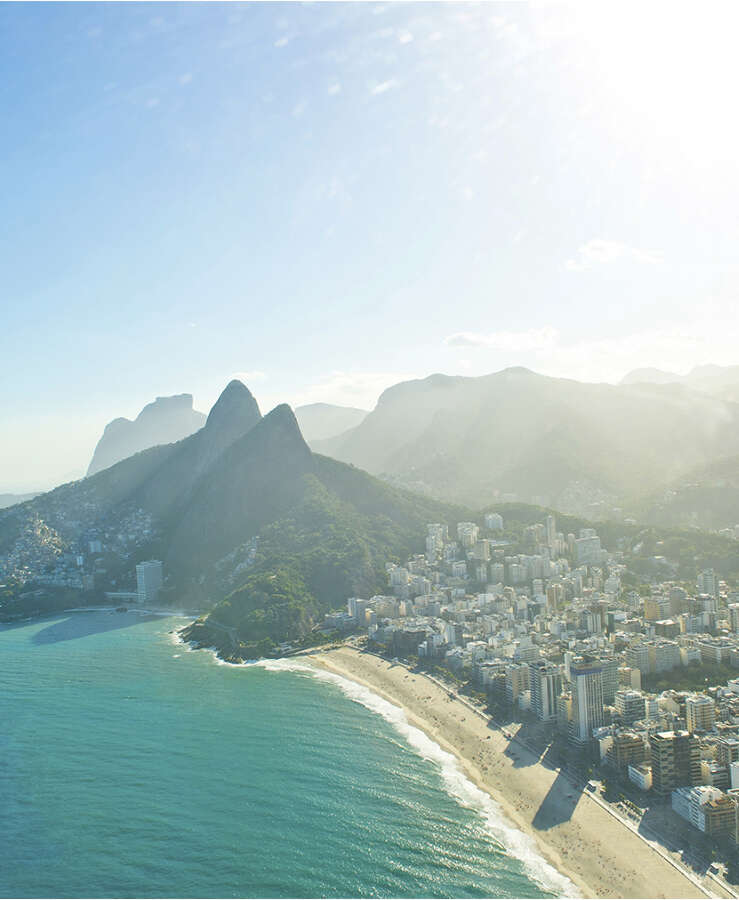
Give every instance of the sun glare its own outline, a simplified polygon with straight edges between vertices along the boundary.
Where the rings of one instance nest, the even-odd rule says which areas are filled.
[[[739,70],[736,42],[739,5],[719,3],[696,5],[658,3],[592,4],[580,3],[565,7],[548,7],[549,15],[541,19],[551,34],[565,40],[568,51],[578,58],[591,115],[603,115],[624,140],[639,140],[646,150],[680,159],[693,166],[704,168],[735,159],[739,139],[739,124],[734,113]]]

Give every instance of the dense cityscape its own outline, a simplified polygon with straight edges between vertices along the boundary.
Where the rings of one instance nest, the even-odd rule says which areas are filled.
[[[480,526],[472,522],[458,522],[455,535],[443,524],[428,524],[425,554],[413,555],[404,566],[388,564],[389,595],[348,599],[346,610],[326,615],[326,630],[366,631],[369,647],[468,683],[493,712],[526,723],[527,740],[543,747],[556,745],[575,779],[602,778],[600,790],[626,817],[638,821],[653,801],[662,808],[662,827],[669,832],[680,824],[663,813],[665,805],[730,856],[736,845],[739,820],[739,596],[709,568],[700,573],[694,586],[672,580],[654,583],[639,590],[624,588],[624,554],[606,549],[594,529],[584,528],[577,534],[558,532],[554,514],[523,530],[527,553],[510,555],[501,514],[488,513]],[[688,690],[669,689],[667,683],[693,682]],[[716,850],[706,843],[711,859]]]

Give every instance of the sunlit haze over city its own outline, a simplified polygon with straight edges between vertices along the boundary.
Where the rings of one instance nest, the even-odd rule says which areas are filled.
[[[320,401],[371,409],[386,386],[435,373],[479,375],[518,365],[549,375],[615,383],[631,369],[648,366],[684,374],[697,364],[737,364],[737,122],[732,112],[739,65],[733,44],[738,14],[734,5],[636,4],[287,4],[8,4],[0,10],[3,140],[0,150],[5,224],[0,259],[3,276],[2,380],[6,387],[0,455],[1,489],[36,490],[80,475],[104,424],[116,416],[132,417],[155,396],[192,392],[196,409],[207,411],[231,376],[242,377],[265,410],[282,401],[296,405]]]

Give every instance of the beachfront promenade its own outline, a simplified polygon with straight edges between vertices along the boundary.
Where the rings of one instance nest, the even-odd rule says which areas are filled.
[[[624,819],[608,804],[568,772],[542,757],[541,752],[494,720],[474,702],[434,676],[415,672],[408,667],[350,647],[315,653],[314,660],[339,674],[365,685],[405,710],[409,720],[458,758],[466,774],[497,801],[510,821],[535,839],[543,856],[571,879],[585,896],[656,897],[737,896],[730,888],[708,874],[702,879],[672,854],[680,848],[672,847],[642,824],[637,825]]]
[[[524,739],[520,738],[516,733],[506,729],[492,717],[478,704],[461,694],[456,688],[445,685],[441,680],[430,674],[424,673],[426,677],[451,693],[461,702],[490,726],[494,727],[507,736],[509,741],[534,756],[537,763],[554,771],[568,779],[575,789],[584,790],[589,783],[575,772],[566,768],[553,765],[545,757],[545,753],[541,753]],[[582,795],[582,799],[596,803],[610,815],[636,835],[692,882],[701,894],[708,897],[715,896],[701,881],[695,874],[672,857],[668,850],[678,851],[678,847],[668,846],[666,851],[662,844],[667,842],[646,826],[637,826],[620,815],[614,807],[602,799],[595,792],[585,791]],[[710,877],[722,891],[735,898],[739,895],[708,872],[706,877]]]

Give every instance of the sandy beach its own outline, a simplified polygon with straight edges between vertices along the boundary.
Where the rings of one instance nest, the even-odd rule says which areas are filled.
[[[643,897],[644,898],[726,896],[712,888],[709,894],[586,793],[577,791],[568,780],[539,762],[536,756],[519,742],[511,742],[502,731],[491,725],[459,699],[454,699],[436,682],[405,667],[347,647],[311,654],[314,663],[366,686],[403,709],[409,721],[458,758],[461,767],[470,779],[490,794],[513,825],[534,838],[542,856],[575,884],[584,897]]]

